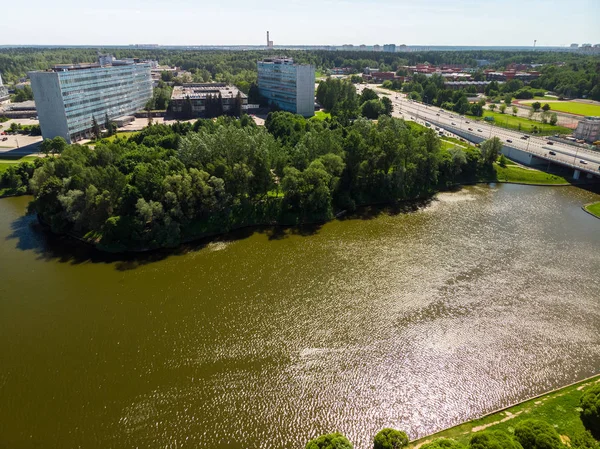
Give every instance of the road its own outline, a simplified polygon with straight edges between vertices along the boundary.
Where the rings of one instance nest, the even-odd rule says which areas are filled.
[[[409,100],[403,95],[399,93],[391,93],[390,98],[394,105],[394,116],[424,124],[428,122],[452,132],[452,127],[459,130],[484,139],[495,137],[500,138],[504,145],[530,153],[546,160],[555,162],[593,174],[600,175],[600,153],[557,142],[549,145],[549,139],[542,137],[532,137],[523,140],[524,133],[494,126],[482,121],[474,121],[451,112],[435,107]],[[359,90],[368,87],[382,93],[390,94],[388,90],[381,90],[378,86],[370,85],[366,86],[362,85]]]

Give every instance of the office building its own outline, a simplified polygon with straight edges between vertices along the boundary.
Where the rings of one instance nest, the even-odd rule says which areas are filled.
[[[577,139],[581,139],[591,143],[600,140],[600,117],[596,117],[588,116],[579,122],[576,130],[573,135]]]
[[[314,115],[315,69],[314,65],[295,64],[292,58],[270,58],[257,62],[259,92],[270,104],[274,104],[283,110],[309,117]]]
[[[0,74],[0,103],[6,101],[10,99],[9,94],[7,89],[3,84],[2,79]]]
[[[188,119],[200,117],[211,117],[226,114],[238,116],[247,108],[248,100],[248,96],[234,86],[228,85],[224,83],[193,83],[174,87],[169,105],[169,113],[177,118]]]
[[[132,60],[118,61],[116,66],[115,61],[103,56],[102,63],[110,65],[93,64],[61,65],[47,71],[29,73],[41,128],[44,139],[60,136],[70,143],[91,136],[94,119],[101,127],[105,126],[106,116],[110,120],[115,120],[143,109],[152,95],[152,83],[150,73],[150,63],[136,63]]]

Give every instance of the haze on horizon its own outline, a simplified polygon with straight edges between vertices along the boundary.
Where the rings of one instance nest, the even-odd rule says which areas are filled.
[[[159,1],[155,0],[106,0],[94,3],[77,0],[57,0],[53,2],[29,0],[25,12],[22,5],[13,2],[4,8],[5,19],[0,30],[0,45],[118,45],[141,44],[178,45],[265,45],[265,30],[270,30],[275,45],[309,45],[376,44],[500,46],[530,46],[536,38],[538,46],[567,46],[573,43],[600,43],[600,0],[573,0],[569,2],[554,0],[459,0],[452,2],[445,0],[418,1],[414,0],[288,0],[281,2],[269,0],[215,2],[186,0]]]

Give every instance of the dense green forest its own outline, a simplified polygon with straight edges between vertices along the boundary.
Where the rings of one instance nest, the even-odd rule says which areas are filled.
[[[542,76],[532,83],[533,87],[554,91],[569,97],[590,96],[600,100],[600,57],[564,52],[522,52],[489,50],[471,51],[434,51],[398,53],[337,51],[310,51],[286,50],[285,54],[302,63],[312,63],[321,71],[334,67],[352,67],[358,74],[367,66],[384,70],[399,71],[402,66],[428,62],[432,64],[463,64],[470,67],[477,67],[480,60],[489,61],[489,67],[501,69],[512,63],[527,63],[550,64],[541,68]],[[256,81],[256,61],[268,56],[280,56],[283,50],[267,51],[252,50],[248,51],[156,49],[152,50],[129,48],[58,48],[54,49],[26,48],[2,48],[0,52],[0,72],[7,83],[14,82],[31,70],[44,70],[56,64],[91,62],[96,60],[97,51],[113,53],[117,58],[133,57],[158,60],[160,64],[178,66],[191,72],[193,82],[221,81],[235,84],[247,93],[251,82]]]
[[[97,243],[104,249],[119,250],[173,246],[188,238],[222,232],[242,226],[258,224],[296,224],[327,221],[341,210],[352,211],[360,205],[428,197],[437,190],[463,180],[472,180],[491,169],[502,143],[493,139],[479,149],[475,147],[443,149],[437,136],[431,130],[382,115],[376,123],[363,118],[342,124],[337,119],[324,121],[310,120],[285,112],[270,113],[265,127],[259,127],[247,116],[237,119],[222,117],[216,120],[199,120],[195,124],[153,125],[126,140],[102,141],[92,149],[86,146],[57,144],[55,152],[61,155],[12,167],[3,174],[1,186],[34,195],[33,208],[54,231],[75,233]]]

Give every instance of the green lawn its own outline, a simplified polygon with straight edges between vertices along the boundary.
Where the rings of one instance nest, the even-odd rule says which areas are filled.
[[[117,137],[122,138],[126,138],[139,134],[139,130],[134,132],[117,132],[115,135],[101,139],[102,140],[106,140],[110,142],[111,142],[117,138]],[[90,142],[93,143],[97,143],[95,142]]]
[[[314,117],[312,117],[312,119],[317,120],[324,120],[328,118],[331,118],[331,114],[329,112],[321,111],[316,111]]]
[[[585,206],[585,210],[589,212],[599,218],[600,218],[600,202],[598,202]]]
[[[32,162],[38,158],[35,156],[26,156],[18,158],[6,156],[0,156],[0,174],[7,170],[11,165],[16,165],[22,162]]]
[[[580,419],[578,407],[580,398],[584,390],[594,384],[600,382],[600,375],[595,378],[522,403],[503,411],[479,419],[473,420],[418,440],[411,442],[410,447],[414,447],[428,441],[432,441],[438,438],[451,438],[466,444],[474,433],[483,429],[498,430],[513,433],[515,425],[524,420],[533,418],[543,420],[554,426],[560,435],[564,435],[572,439],[574,435],[584,430]]]
[[[472,119],[481,121],[485,117],[494,117],[494,124],[503,128],[518,130],[529,133],[531,133],[533,126],[535,126],[542,131],[538,135],[566,134],[571,134],[572,130],[568,128],[556,125],[544,124],[538,121],[534,121],[523,117],[516,117],[507,112],[508,113],[503,114],[486,110],[485,109],[483,117],[468,116]]]
[[[507,167],[502,167],[497,164],[494,164],[494,168],[496,173],[497,181],[512,182],[535,184],[568,184],[570,181],[559,175],[544,172],[539,170],[529,168],[525,168],[507,162]]]
[[[589,104],[572,101],[558,101],[544,97],[543,99],[520,101],[520,104],[527,105],[539,101],[543,105],[546,103],[550,104],[551,110],[588,116],[600,116],[600,105]]]

